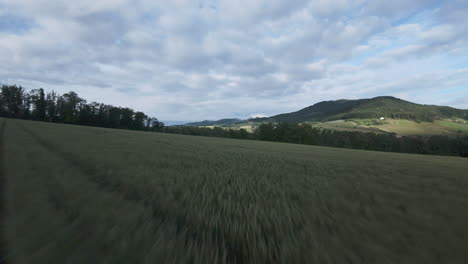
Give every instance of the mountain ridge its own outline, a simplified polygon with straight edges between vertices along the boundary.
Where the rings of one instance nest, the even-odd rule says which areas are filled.
[[[457,109],[452,107],[420,104],[418,104],[390,96],[381,96],[367,99],[348,100],[324,101],[302,109],[298,111],[274,116],[269,118],[277,122],[285,122],[296,123],[308,121],[329,121],[343,119],[350,119],[381,118],[379,117],[405,119],[416,121],[432,121],[445,118],[456,117],[468,120],[468,110]]]
[[[204,126],[223,125],[229,125],[239,123],[244,121],[246,121],[241,119],[235,118],[223,118],[225,119],[215,120],[205,120],[198,122],[191,122],[183,125],[188,126]]]

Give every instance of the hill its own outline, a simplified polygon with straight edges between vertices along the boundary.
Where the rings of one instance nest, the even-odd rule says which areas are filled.
[[[243,120],[235,118],[225,118],[227,119],[222,119],[214,121],[212,120],[204,120],[204,121],[188,123],[184,124],[186,126],[216,126],[231,125],[243,122],[246,120]]]
[[[460,118],[468,120],[468,110],[462,110],[446,106],[424,105],[414,103],[388,96],[382,96],[369,99],[347,100],[326,101],[318,103],[295,112],[277,115],[270,117],[270,121],[296,123],[310,121],[329,121],[343,119],[364,119],[385,117],[386,118],[414,120],[415,121],[428,121],[441,120],[447,118]]]
[[[116,263],[402,263],[465,263],[468,258],[466,247],[468,208],[467,178],[468,163],[462,158],[386,153],[257,141],[187,136],[28,121],[0,119],[0,183],[2,194],[1,219],[1,253],[9,253],[7,263]]]

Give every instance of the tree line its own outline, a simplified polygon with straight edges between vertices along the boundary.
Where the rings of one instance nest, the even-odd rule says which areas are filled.
[[[0,116],[2,117],[71,124],[124,129],[158,131],[164,127],[164,124],[154,117],[150,117],[144,113],[125,107],[121,107],[95,102],[88,103],[76,93],[72,91],[61,95],[54,91],[46,92],[42,88],[26,91],[23,87],[15,85],[2,85],[0,95]]]
[[[329,130],[313,127],[309,124],[271,123],[260,124],[251,134],[244,129],[225,129],[217,127],[213,128],[195,127],[180,126],[163,128],[162,132],[203,136],[210,136],[230,138],[259,140],[323,146],[367,150],[421,154],[456,156],[468,157],[468,136],[460,136],[453,138],[441,135],[428,137],[398,137],[396,134],[386,133],[379,134],[371,133]]]

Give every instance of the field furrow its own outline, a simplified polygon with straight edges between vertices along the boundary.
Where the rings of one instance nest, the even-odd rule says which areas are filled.
[[[63,150],[52,142],[46,140],[36,133],[23,125],[19,126],[41,146],[48,151],[47,156],[53,155],[68,165],[70,169],[77,171],[91,183],[95,184],[99,192],[107,192],[114,196],[131,203],[135,203],[145,208],[145,211],[150,213],[151,217],[150,222],[153,231],[152,236],[157,237],[161,229],[174,229],[174,236],[188,236],[195,240],[196,244],[206,243],[211,240],[217,241],[210,246],[217,251],[224,250],[226,259],[237,262],[242,261],[238,258],[246,258],[245,253],[241,250],[249,250],[240,248],[241,242],[234,242],[240,239],[233,237],[233,235],[218,227],[214,227],[202,220],[190,219],[184,211],[172,210],[162,204],[156,199],[149,199],[151,196],[150,190],[141,188],[120,182],[118,178],[113,175],[105,172],[112,171],[112,168],[103,168],[97,169],[88,161],[69,152]],[[76,207],[70,206],[65,198],[69,192],[65,191],[64,186],[59,183],[56,178],[49,176],[44,181],[46,184],[46,192],[49,196],[49,201],[55,209],[63,214],[68,222],[72,222],[81,214]],[[268,236],[268,230],[261,229],[262,236]],[[272,258],[278,257],[272,252],[270,262],[275,260]],[[176,222],[171,225],[165,224],[169,220]],[[274,251],[278,251],[275,245],[270,245]],[[40,164],[35,164],[36,169],[42,166]]]

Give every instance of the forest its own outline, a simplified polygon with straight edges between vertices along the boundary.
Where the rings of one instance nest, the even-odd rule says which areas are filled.
[[[88,103],[76,93],[72,91],[61,95],[54,91],[46,92],[42,88],[29,91],[20,86],[14,85],[4,85],[1,87],[0,100],[0,116],[2,117],[22,119],[80,125],[113,128],[136,130],[149,130],[153,131],[158,130],[165,125],[156,118],[148,116],[144,113],[125,107],[118,107],[111,105],[95,102]]]
[[[60,95],[53,91],[47,93],[42,89],[35,89],[28,92],[23,87],[15,85],[5,85],[1,87],[0,100],[0,116],[2,117],[90,126],[160,132],[176,134],[258,140],[356,149],[406,153],[468,157],[468,136],[459,136],[455,138],[439,135],[428,137],[398,137],[397,135],[388,133],[382,134],[357,132],[337,131],[315,128],[307,124],[298,124],[282,122],[261,124],[251,133],[244,129],[225,129],[218,127],[211,128],[191,126],[171,126],[167,127],[155,117],[150,117],[144,113],[125,107],[120,107],[94,102],[89,103],[73,91]]]
[[[468,136],[460,136],[455,138],[439,135],[427,137],[420,136],[416,137],[412,136],[398,137],[397,135],[388,133],[383,134],[331,130],[316,128],[308,124],[272,123],[268,123],[258,126],[252,134],[243,129],[236,130],[232,129],[193,127],[180,126],[176,127],[164,127],[161,131],[169,133],[204,136],[209,136],[242,139],[248,139],[311,145],[368,150],[392,152],[437,155],[468,157]]]

